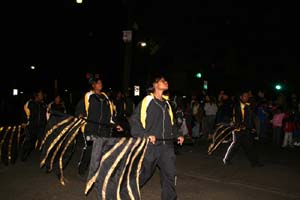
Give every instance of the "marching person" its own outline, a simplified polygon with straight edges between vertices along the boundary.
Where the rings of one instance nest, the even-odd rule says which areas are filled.
[[[239,149],[240,145],[244,150],[248,159],[250,162],[252,167],[259,167],[264,166],[259,162],[257,153],[254,147],[255,126],[254,123],[254,114],[248,102],[249,97],[247,92],[243,92],[240,97],[238,102],[236,104],[233,109],[233,116],[232,118],[233,124],[238,129],[232,132],[232,141],[228,148],[222,162],[226,165],[230,164],[235,152]]]
[[[103,87],[101,78],[94,78],[89,81],[93,89],[86,95],[84,101],[86,110],[87,118],[87,123],[84,129],[84,133],[86,145],[84,148],[86,148],[84,153],[82,154],[82,158],[79,164],[79,174],[84,175],[89,166],[91,158],[93,140],[92,142],[92,137],[98,137],[103,138],[103,140],[107,139],[112,137],[112,127],[118,132],[120,132],[124,129],[114,121],[114,114],[113,105],[109,98],[102,90]]]
[[[178,144],[182,145],[184,138],[182,135],[177,135],[178,133],[177,128],[173,120],[173,114],[172,109],[167,97],[162,94],[168,89],[168,83],[163,76],[158,76],[153,80],[152,87],[150,90],[150,94],[145,97],[138,105],[130,119],[131,133],[134,137],[149,137],[149,144],[143,161],[140,179],[140,186],[143,186],[150,178],[153,174],[157,166],[159,167],[160,171],[162,192],[161,190],[161,199],[166,200],[172,200],[177,199],[176,188],[176,164],[175,166],[176,157],[174,150],[174,146],[173,139],[177,139]]]

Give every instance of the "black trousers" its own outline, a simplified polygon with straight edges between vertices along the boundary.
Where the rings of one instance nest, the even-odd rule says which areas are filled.
[[[242,147],[248,159],[252,165],[254,165],[258,163],[258,156],[257,152],[254,147],[254,138],[252,134],[251,136],[251,133],[247,131],[242,131],[238,132],[233,132],[232,135],[233,133],[232,141],[227,150],[224,159],[223,157],[223,161],[227,162],[232,160],[233,157],[239,148]]]
[[[177,199],[176,188],[175,184],[176,170],[176,156],[174,152],[174,148],[173,144],[161,144],[157,145],[149,144],[148,148],[145,154],[144,160],[142,165],[142,169],[140,177],[140,186],[142,186],[151,178],[155,171],[156,167],[160,168],[161,184],[162,189],[161,194],[161,200],[172,200]]]
[[[27,127],[26,130],[25,137],[25,141],[22,148],[21,159],[23,161],[25,161],[27,159],[31,152],[35,147],[35,146],[37,142],[37,148],[38,148],[44,136],[45,127],[37,127],[33,128],[31,127]]]
[[[99,136],[98,141],[100,141],[96,148],[98,149],[96,150],[94,150],[94,155],[92,154],[93,150],[93,141],[86,141],[86,145],[82,151],[80,161],[78,166],[79,174],[82,175],[86,174],[86,172],[89,172],[89,174],[95,174],[93,173],[97,170],[98,166],[94,167],[95,166],[90,167],[91,164],[90,164],[92,157],[92,156],[96,156],[97,158],[101,158],[101,154],[106,151],[106,149],[110,147],[111,139],[112,138],[106,137],[100,137]]]
[[[78,166],[78,173],[81,175],[87,174],[86,173],[88,169],[90,164],[91,156],[92,151],[93,143],[92,141],[86,141],[86,144],[82,150],[81,155],[81,156]]]

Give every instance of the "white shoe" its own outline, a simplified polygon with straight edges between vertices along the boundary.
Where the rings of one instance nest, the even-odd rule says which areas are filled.
[[[294,142],[293,145],[297,146],[299,144],[296,142]]]

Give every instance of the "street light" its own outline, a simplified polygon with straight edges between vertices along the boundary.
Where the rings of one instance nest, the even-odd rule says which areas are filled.
[[[33,66],[29,67],[33,70],[35,69],[35,66]]]
[[[82,2],[82,0],[76,0],[76,3],[81,4]]]
[[[147,43],[145,42],[139,42],[139,44],[142,48],[147,46]]]
[[[17,96],[18,94],[18,89],[13,89],[13,96]]]

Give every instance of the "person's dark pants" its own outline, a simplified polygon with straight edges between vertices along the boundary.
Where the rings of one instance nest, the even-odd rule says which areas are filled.
[[[142,166],[142,171],[140,177],[140,185],[141,187],[151,178],[154,173],[157,166],[158,166],[160,170],[161,180],[161,189],[162,187],[161,196],[161,200],[172,200],[177,199],[175,184],[176,170],[176,156],[174,153],[174,148],[173,144],[163,144],[157,145],[149,144],[148,148],[145,155]]]
[[[206,117],[207,127],[208,131],[208,135],[212,135],[214,131],[216,116],[217,115],[209,115],[207,116]]]
[[[260,120],[260,125],[259,140],[263,143],[264,143],[268,141],[267,128],[267,121],[265,120]]]
[[[96,173],[99,167],[101,159],[102,159],[103,155],[111,149],[112,149],[115,144],[119,141],[119,138],[100,137],[96,137],[93,139],[93,143],[92,147],[90,155],[89,153],[90,158],[88,168],[89,169],[88,172],[87,180],[90,180]],[[94,188],[96,188],[97,200],[101,200],[102,198],[102,190],[98,188],[101,188],[98,181],[96,181],[95,184]]]
[[[258,156],[257,152],[254,147],[254,139],[250,132],[246,131],[239,131],[241,132],[237,132],[233,133],[233,138],[232,142],[228,148],[226,152],[225,156],[223,160],[226,162],[230,162],[237,151],[240,147],[240,145],[243,149],[249,161],[250,161],[251,165],[254,165],[258,163]]]
[[[21,159],[23,161],[25,161],[28,157],[33,149],[36,147],[38,148],[41,143],[42,140],[44,136],[45,127],[39,127],[33,128],[27,127],[26,130],[26,136],[25,141],[22,148]]]
[[[80,175],[84,175],[87,171],[90,164],[92,151],[93,143],[92,141],[86,141],[86,144],[84,148],[82,149],[81,156],[78,166],[78,172]]]
[[[281,146],[281,145],[282,141],[281,143],[282,131],[282,127],[273,127],[273,145],[277,146]]]
[[[83,149],[81,156],[81,157],[78,168],[79,172],[80,175],[84,175],[88,170],[88,178],[91,174],[94,175],[94,174],[98,168],[98,166],[92,165],[90,164],[92,157],[94,157],[99,158],[99,162],[101,158],[104,151],[105,153],[114,143],[113,144],[114,140],[112,138],[106,137],[97,137],[97,142],[98,140],[97,146],[95,146],[93,145],[93,141],[87,141],[86,144],[85,149]],[[115,140],[117,139],[116,137]],[[93,149],[96,148],[98,149]]]

